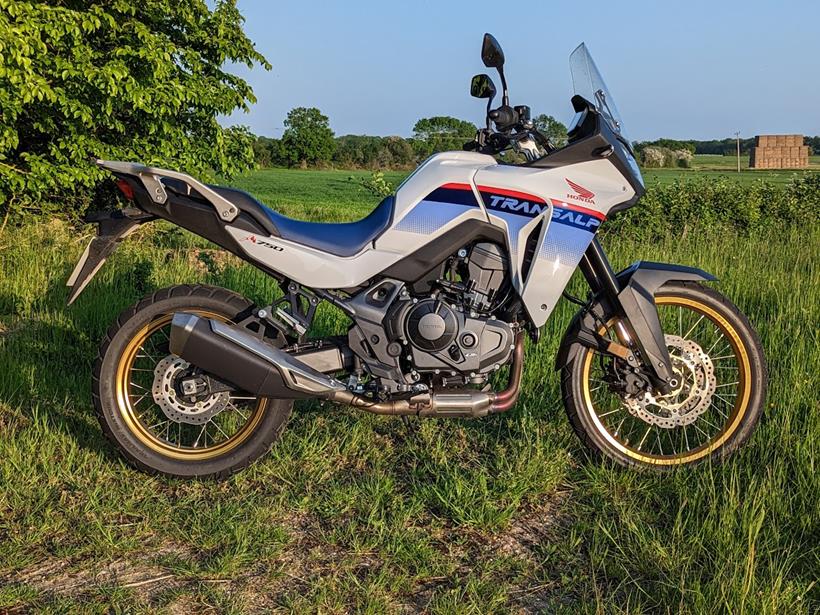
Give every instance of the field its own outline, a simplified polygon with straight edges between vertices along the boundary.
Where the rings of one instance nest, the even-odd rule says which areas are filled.
[[[644,169],[644,176],[648,186],[655,182],[662,183],[668,183],[680,177],[697,177],[716,178],[723,177],[742,184],[749,184],[762,179],[778,185],[786,183],[796,176],[808,173],[820,173],[820,156],[811,156],[809,169],[803,170],[788,169],[782,170],[767,170],[749,169],[749,155],[741,156],[741,172],[737,173],[737,159],[733,156],[711,155],[695,155],[691,169]]]
[[[758,326],[772,374],[765,418],[747,446],[726,463],[661,474],[622,470],[585,455],[561,408],[553,357],[575,306],[561,303],[537,345],[528,344],[523,396],[511,413],[484,420],[402,421],[319,404],[299,403],[281,441],[259,463],[224,483],[184,482],[148,477],[127,467],[103,438],[90,403],[90,376],[97,344],[118,312],[153,290],[173,284],[199,282],[229,287],[262,303],[276,292],[271,280],[184,233],[156,224],[127,240],[73,307],[66,308],[64,282],[91,233],[55,220],[0,230],[0,612],[284,612],[581,613],[811,613],[820,609],[820,423],[817,373],[820,363],[820,230],[810,225],[745,233],[694,228],[652,243],[606,235],[603,241],[619,268],[638,258],[697,265],[719,276],[719,286]],[[260,171],[236,182],[286,214],[318,220],[358,219],[378,201],[347,177],[367,178],[368,172]],[[318,316],[318,334],[345,331],[345,320],[328,308]],[[665,181],[666,173],[654,172],[647,181]],[[714,171],[692,171],[673,171],[680,177]],[[386,174],[396,184],[402,174]]]

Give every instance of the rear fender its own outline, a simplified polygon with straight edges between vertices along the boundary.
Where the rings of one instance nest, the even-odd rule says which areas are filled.
[[[621,309],[628,320],[637,338],[636,342],[645,360],[650,360],[659,372],[669,365],[669,357],[654,298],[658,290],[666,283],[672,281],[716,281],[714,276],[700,269],[685,266],[644,261],[639,261],[615,275],[621,289],[618,296]],[[612,314],[613,308],[606,305],[597,297],[590,306],[582,309],[573,318],[561,343],[556,360],[556,370],[561,370],[569,364],[577,351],[584,347],[579,340],[578,333],[582,328],[593,331],[597,330],[597,323],[608,319]]]
[[[122,210],[110,212],[95,212],[86,216],[85,221],[89,223],[96,223],[98,227],[97,235],[90,241],[68,280],[67,285],[70,289],[67,301],[68,306],[72,304],[99,270],[123,238],[135,231],[140,225],[156,218],[151,214],[146,213],[136,208],[126,208]]]

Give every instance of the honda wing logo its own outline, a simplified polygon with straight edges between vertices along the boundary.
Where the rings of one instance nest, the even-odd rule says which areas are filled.
[[[591,204],[594,204],[595,193],[566,178],[564,179],[574,192],[574,194],[567,193],[567,198]]]

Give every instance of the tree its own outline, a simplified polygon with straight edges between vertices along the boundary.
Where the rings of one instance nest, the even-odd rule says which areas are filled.
[[[551,116],[541,114],[532,119],[537,130],[549,138],[552,144],[557,147],[563,147],[567,142],[567,127],[562,123]]]
[[[405,168],[414,165],[416,157],[411,145],[407,140],[397,136],[382,137],[361,135],[344,135],[336,139],[336,148],[333,158],[334,163],[345,168],[369,168],[376,169],[399,168]]]
[[[0,0],[0,209],[16,211],[49,209],[48,203],[60,203],[64,209],[82,207],[80,196],[107,175],[91,162],[93,157],[142,161],[207,176],[227,176],[253,165],[252,136],[245,128],[222,128],[216,118],[256,101],[248,83],[224,69],[234,63],[270,67],[242,31],[243,20],[233,0],[171,2],[167,0],[112,0],[103,3],[93,0],[36,1]]]
[[[284,121],[285,129],[282,139],[282,146],[286,153],[289,167],[297,164],[304,165],[330,161],[335,149],[334,133],[329,126],[329,119],[316,108],[297,107],[291,110]]]
[[[256,138],[253,144],[253,148],[256,164],[263,168],[267,168],[281,166],[286,166],[289,162],[280,139],[270,138],[261,136]]]
[[[435,116],[418,120],[413,128],[414,138],[413,146],[419,156],[427,156],[435,152],[453,150],[461,150],[465,142],[474,138],[477,127],[470,122],[447,116]]]

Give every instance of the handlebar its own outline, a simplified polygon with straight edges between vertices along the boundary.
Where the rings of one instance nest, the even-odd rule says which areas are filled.
[[[513,107],[508,104],[503,104],[496,109],[490,109],[487,113],[487,127],[477,131],[474,140],[464,144],[463,149],[467,151],[477,151],[484,154],[495,155],[512,146],[518,151],[523,153],[530,159],[537,156],[538,145],[548,153],[555,150],[548,138],[535,128],[531,119],[530,107],[524,105]],[[495,131],[491,129],[491,122],[495,124]]]

